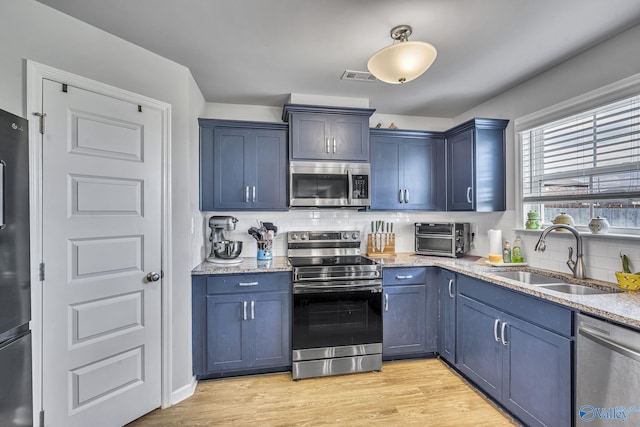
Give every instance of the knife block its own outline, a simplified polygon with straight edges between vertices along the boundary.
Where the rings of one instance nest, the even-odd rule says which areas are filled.
[[[368,234],[367,253],[368,256],[388,256],[395,255],[395,233],[374,233],[372,234]],[[381,245],[380,240],[381,238],[383,245]]]

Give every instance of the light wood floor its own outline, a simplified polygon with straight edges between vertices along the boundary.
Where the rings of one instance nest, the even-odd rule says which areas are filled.
[[[170,408],[156,410],[130,424],[129,427],[164,426],[408,426],[492,427],[517,425],[438,359],[384,362],[382,372],[363,373],[292,381],[289,373],[241,377],[204,381],[198,383],[194,396]]]

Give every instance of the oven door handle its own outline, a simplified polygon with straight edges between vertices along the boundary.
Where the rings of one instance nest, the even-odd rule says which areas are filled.
[[[359,292],[382,293],[382,287],[379,285],[321,285],[299,284],[295,284],[293,290],[293,294],[328,292]]]
[[[348,188],[348,205],[352,205],[353,184],[351,170],[347,170]],[[334,140],[334,154],[335,152],[335,138]]]

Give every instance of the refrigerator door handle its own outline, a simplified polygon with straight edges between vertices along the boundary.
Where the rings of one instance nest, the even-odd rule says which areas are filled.
[[[0,160],[0,219],[0,231],[6,227],[5,216],[5,171],[6,163],[2,160]]]

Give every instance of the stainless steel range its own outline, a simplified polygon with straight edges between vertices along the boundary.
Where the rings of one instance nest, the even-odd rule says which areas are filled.
[[[292,375],[294,380],[312,377],[380,370],[382,365],[382,274],[381,265],[361,256],[361,240],[359,231],[297,231],[288,233],[288,257],[293,269],[293,292]]]

